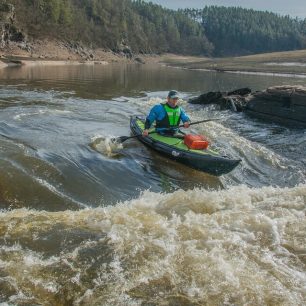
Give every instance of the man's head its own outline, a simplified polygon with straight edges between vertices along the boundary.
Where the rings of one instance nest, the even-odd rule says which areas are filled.
[[[179,98],[179,94],[176,90],[173,90],[169,91],[167,98],[167,102],[171,107],[175,107],[176,106],[178,101],[180,97]]]

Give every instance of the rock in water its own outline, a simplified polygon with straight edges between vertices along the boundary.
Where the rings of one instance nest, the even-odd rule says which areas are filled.
[[[306,127],[306,87],[298,86],[277,86],[268,88],[264,91],[254,93],[248,97],[245,111],[249,114],[256,117],[271,121],[274,121],[282,124],[299,127]]]
[[[245,98],[251,93],[251,89],[247,88],[243,88],[228,92],[219,92],[221,91],[213,92],[209,92],[201,95],[197,97],[191,98],[188,102],[192,104],[201,104],[205,105],[210,104],[215,104],[219,105],[221,110],[227,109],[231,109],[233,111],[237,112],[242,111],[246,103]]]
[[[278,86],[270,87],[266,90],[252,93],[249,88],[243,88],[228,92],[211,92],[205,93],[197,97],[191,98],[188,102],[192,104],[201,104],[205,105],[210,104],[215,104],[220,106],[220,110],[229,109],[236,112],[243,111],[253,116],[269,121],[277,122],[283,124],[295,127],[306,127],[306,87],[285,85],[287,86]]]

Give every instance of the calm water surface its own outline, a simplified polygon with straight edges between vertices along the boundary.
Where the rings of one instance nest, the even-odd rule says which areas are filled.
[[[0,70],[0,208],[0,302],[19,305],[276,305],[303,305],[306,300],[306,219],[305,215],[306,191],[306,132],[302,129],[292,129],[252,119],[243,114],[220,112],[213,106],[188,105],[185,101],[190,97],[209,91],[227,91],[248,86],[254,91],[281,84],[304,85],[305,79],[183,70],[155,65],[94,65],[8,68]],[[129,135],[129,117],[135,114],[146,114],[152,106],[163,101],[171,88],[181,91],[184,98],[182,105],[194,121],[209,118],[219,118],[223,120],[195,126],[193,130],[208,136],[216,148],[230,156],[242,159],[242,164],[228,175],[218,178],[193,170],[162,157],[135,140],[126,141],[122,147],[110,147],[109,139],[114,136]]]

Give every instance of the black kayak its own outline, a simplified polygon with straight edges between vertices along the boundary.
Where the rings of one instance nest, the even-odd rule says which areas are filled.
[[[210,149],[202,150],[196,150],[190,149],[184,144],[184,140],[180,138],[163,136],[157,133],[151,133],[148,137],[141,136],[144,129],[144,119],[140,116],[132,116],[130,120],[130,126],[131,130],[134,135],[139,135],[137,138],[144,144],[171,159],[186,165],[190,167],[213,175],[218,176],[228,173],[238,166],[241,160],[231,159],[224,156],[220,156],[220,154],[214,150]],[[153,128],[150,132],[155,130]]]

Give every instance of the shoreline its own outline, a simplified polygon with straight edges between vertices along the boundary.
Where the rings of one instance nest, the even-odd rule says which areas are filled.
[[[44,40],[38,40],[26,43],[20,43],[10,42],[5,46],[0,49],[0,68],[13,66],[42,65],[77,65],[81,64],[92,65],[96,64],[105,65],[109,63],[115,63],[119,62],[131,63],[135,62],[142,63],[147,56],[140,56],[132,53],[116,52],[99,48],[93,49],[78,43],[73,44],[69,44],[66,42],[46,39]]]
[[[223,73],[250,74],[257,75],[265,75],[289,77],[293,77],[306,78],[306,50],[297,50],[299,51],[278,52],[245,56],[238,57],[224,58],[191,57],[181,57],[173,55],[162,55],[160,62],[161,63],[169,67],[192,70],[199,71],[213,71]]]
[[[81,46],[74,48],[68,48],[62,42],[45,40],[31,43],[31,49],[23,49],[20,45],[12,43],[0,50],[0,68],[23,66],[52,66],[75,65],[105,65],[113,63],[159,64],[174,68],[201,71],[212,71],[224,73],[246,74],[289,77],[306,78],[306,50],[279,52],[227,58],[211,58],[200,56],[189,56],[173,54],[164,54],[160,55],[150,54],[125,54],[122,52],[116,53],[109,50],[97,49],[91,49]]]
[[[0,57],[0,69],[12,67],[31,66],[54,66],[77,65],[107,65],[113,63],[132,63],[139,64],[140,62],[136,60],[119,57],[119,59],[111,60],[81,60],[83,59],[75,60],[49,59],[26,58],[12,57],[12,59],[5,57]],[[298,73],[290,71],[270,71],[269,69],[265,69],[265,71],[241,70],[237,69],[228,69],[230,70],[219,68],[197,68],[179,65],[175,65],[174,63],[168,63],[164,58],[170,55],[154,55],[156,56],[148,55],[144,55],[137,57],[142,59],[142,64],[154,64],[156,63],[170,68],[187,70],[196,71],[203,71],[223,73],[241,74],[250,75],[277,76],[283,77],[306,78],[306,68],[304,73]],[[181,59],[181,56],[177,55],[171,55],[172,59],[176,58]]]
[[[99,59],[91,59],[93,60],[78,58],[80,59],[72,59],[50,58],[52,59],[46,58],[47,59],[32,57],[6,56],[5,55],[0,57],[0,69],[5,68],[13,67],[32,66],[53,66],[76,65],[107,65],[113,63],[125,63],[138,64],[159,63],[158,56],[152,55],[138,55],[132,58],[128,58],[119,54],[115,54],[111,52],[104,52],[106,56],[99,57]]]
[[[75,61],[77,60],[72,61],[66,60],[68,61],[60,60],[40,60],[26,59],[22,59],[24,60],[19,60],[5,61],[5,62],[1,60],[0,67],[1,68],[13,67],[24,66],[53,66],[74,65],[83,65],[81,64],[88,65],[94,65],[98,64],[101,65],[105,65],[109,64],[108,62],[104,61]]]
[[[238,74],[253,75],[272,76],[288,77],[301,78],[306,78],[306,73],[304,74],[298,74],[290,72],[285,73],[273,72],[267,72],[250,71],[230,70],[211,69],[201,68],[190,68],[177,66],[162,64],[166,67],[170,67],[169,68],[186,70],[195,71],[205,71],[210,72],[227,73]]]
[[[0,58],[0,69],[13,67],[30,66],[47,66],[84,65],[90,66],[93,65],[108,65],[112,63],[124,63],[139,64],[139,61],[123,58],[119,60],[113,60],[109,61],[103,60],[78,60],[44,59],[28,58],[8,60],[3,61],[3,58]],[[153,58],[150,56],[140,57],[144,61],[140,64],[152,64],[156,63],[170,68],[186,70],[195,71],[202,71],[222,73],[240,74],[251,75],[274,76],[285,77],[302,78],[306,78],[306,73],[298,73],[290,71],[270,71],[267,69],[264,71],[242,70],[236,69],[226,70],[228,69],[212,68],[197,68],[175,65],[164,62],[164,56],[154,56]]]

